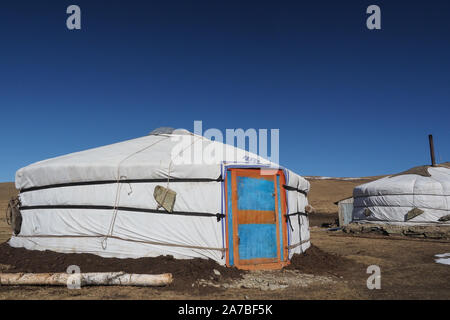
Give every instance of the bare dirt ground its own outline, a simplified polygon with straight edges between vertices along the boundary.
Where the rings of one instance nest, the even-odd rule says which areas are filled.
[[[391,238],[378,235],[360,237],[339,232],[330,232],[322,228],[312,226],[311,231],[312,248],[302,255],[296,256],[288,267],[279,271],[233,272],[211,264],[206,272],[193,272],[200,262],[193,262],[181,266],[188,275],[184,276],[182,272],[174,272],[174,284],[164,288],[110,287],[86,287],[79,290],[70,290],[64,287],[18,287],[0,286],[0,299],[450,299],[450,266],[436,263],[434,255],[450,252],[450,242],[405,238]],[[336,210],[333,202],[346,197],[352,185],[360,181],[321,180],[312,182],[310,202],[334,219]],[[68,257],[60,257],[56,254],[41,257],[36,263],[19,259],[13,249],[8,249],[8,244],[2,244],[2,255],[0,255],[0,272],[35,270],[43,270],[49,266],[60,267],[67,263],[77,262],[77,256]],[[4,210],[8,200],[15,192],[13,184],[0,184],[0,242],[6,241],[10,235],[9,227],[5,222]],[[378,265],[381,270],[381,290],[368,290],[366,283],[368,276],[366,268],[371,265]],[[114,264],[98,260],[95,268],[104,271]],[[140,266],[139,262],[127,263],[122,260],[122,268],[133,268],[133,263]],[[168,259],[167,268],[174,268]]]

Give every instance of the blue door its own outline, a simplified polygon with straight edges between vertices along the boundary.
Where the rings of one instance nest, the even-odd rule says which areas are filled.
[[[233,171],[233,177],[231,180],[231,185],[232,203],[230,203],[232,208],[232,221],[234,236],[232,237],[234,244],[233,252],[234,254],[234,261],[236,265],[246,265],[272,263],[280,261],[280,253],[279,246],[280,232],[277,219],[278,213],[277,179],[275,175],[269,176],[265,176],[259,175],[259,170],[244,170],[243,169]]]

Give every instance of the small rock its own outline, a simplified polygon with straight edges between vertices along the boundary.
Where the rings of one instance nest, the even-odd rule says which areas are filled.
[[[218,270],[214,269],[213,270],[214,274],[218,276],[222,275],[221,274]]]

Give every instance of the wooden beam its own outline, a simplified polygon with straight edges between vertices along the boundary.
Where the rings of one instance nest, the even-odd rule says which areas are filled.
[[[2,286],[7,285],[42,285],[63,286],[72,285],[74,281],[81,286],[105,285],[136,286],[165,286],[169,284],[173,281],[171,273],[153,275],[147,274],[129,274],[122,272],[103,272],[101,273],[80,273],[76,274],[62,273],[0,273],[0,283]]]

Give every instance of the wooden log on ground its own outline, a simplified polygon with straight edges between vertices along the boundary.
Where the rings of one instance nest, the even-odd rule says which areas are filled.
[[[122,272],[106,272],[102,273],[76,273],[72,274],[64,273],[0,273],[0,285],[41,285],[64,286],[78,284],[82,286],[109,285],[126,286],[165,286],[171,283],[173,279],[171,273],[153,275],[147,274],[129,274]]]

